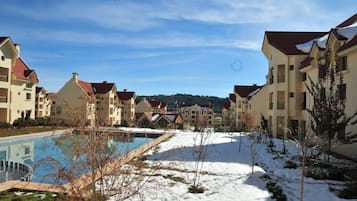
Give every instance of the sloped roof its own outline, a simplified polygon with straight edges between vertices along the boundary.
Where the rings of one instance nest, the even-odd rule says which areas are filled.
[[[150,112],[142,112],[140,113],[135,113],[135,116],[136,120],[140,119],[141,117],[146,116],[146,118],[150,120],[151,122],[152,118],[152,113]]]
[[[338,52],[340,52],[344,50],[348,49],[356,45],[357,45],[357,33],[352,39],[338,49]]]
[[[118,91],[117,93],[117,97],[118,96],[120,100],[125,100],[125,101],[130,99],[134,97],[135,93],[136,92],[128,92],[122,91]]]
[[[158,107],[163,108],[167,106],[167,104],[158,100],[152,99],[151,100],[147,100],[153,109],[154,108],[160,108]]]
[[[307,57],[302,61],[301,60],[301,64],[300,69],[301,69],[310,65],[314,58],[309,56]]]
[[[16,61],[14,67],[12,68],[12,72],[16,77],[17,79],[28,80],[31,73],[34,72],[34,71],[30,69],[24,61],[19,57]]]
[[[348,26],[352,24],[357,21],[357,13],[355,14],[338,25],[337,24],[336,28],[340,28]]]
[[[230,95],[229,93],[229,98],[232,102],[236,103],[236,95],[232,93]]]
[[[36,93],[38,93],[42,91],[43,90],[45,89],[42,87],[36,87]]]
[[[96,94],[105,94],[110,91],[114,87],[114,83],[111,83],[104,82],[100,83],[90,83],[92,88],[92,91]]]
[[[79,86],[83,89],[83,91],[87,93],[87,95],[91,96],[95,95],[94,94],[91,83],[85,81],[79,80],[78,81]]]
[[[241,97],[248,97],[249,94],[254,91],[260,88],[261,88],[261,86],[255,85],[237,85],[235,86],[234,87],[234,91]]]
[[[0,44],[2,44],[5,40],[9,38],[9,37],[0,36]]]
[[[287,55],[295,55],[308,54],[298,49],[297,49],[296,45],[304,43],[316,38],[322,37],[324,35],[329,32],[290,32],[270,31],[266,31],[265,34],[267,37],[268,42],[273,46],[282,52]]]
[[[230,109],[230,101],[225,101],[227,102],[224,102],[222,106],[224,107],[222,108],[229,109]]]

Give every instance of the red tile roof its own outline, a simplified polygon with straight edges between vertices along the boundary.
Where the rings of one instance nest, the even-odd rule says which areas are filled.
[[[111,90],[113,89],[114,85],[114,83],[111,83],[103,82],[101,83],[91,83],[91,85],[92,89],[95,94],[105,94]]]
[[[160,108],[158,107],[163,108],[167,106],[167,103],[162,102],[158,100],[152,99],[150,100],[148,100],[148,101],[152,108]]]
[[[352,39],[345,44],[339,48],[337,52],[341,52],[342,51],[350,48],[357,45],[357,33]]]
[[[307,54],[296,48],[296,44],[301,44],[309,41],[313,39],[321,37],[327,33],[328,32],[278,32],[266,31],[265,34],[267,37],[268,42],[273,46],[282,52],[287,55],[294,55]]]
[[[80,86],[83,90],[83,91],[87,93],[87,95],[92,96],[94,96],[94,94],[91,83],[80,80],[78,80],[79,87]]]
[[[136,92],[131,92],[119,91],[118,93],[117,91],[117,96],[118,96],[120,100],[125,100],[125,101],[130,99],[134,97],[135,93]]]
[[[36,94],[43,90],[45,89],[42,87],[36,87]]]
[[[310,65],[314,58],[309,56],[307,57],[302,61],[301,60],[301,64],[300,69],[301,69]]]
[[[236,103],[236,98],[235,94],[231,94],[233,93],[229,94],[229,98],[232,102]]]
[[[340,24],[336,26],[336,28],[340,28],[348,26],[356,22],[357,20],[357,13],[355,14]]]
[[[30,69],[24,61],[19,57],[16,61],[16,62],[13,68],[12,67],[12,72],[16,77],[18,79],[28,80],[29,79],[29,75],[34,71]]]
[[[260,88],[261,88],[261,86],[255,85],[237,85],[235,86],[234,87],[234,91],[241,97],[248,97],[249,94],[254,91]]]

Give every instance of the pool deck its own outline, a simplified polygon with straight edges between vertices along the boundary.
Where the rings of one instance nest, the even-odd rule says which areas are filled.
[[[9,181],[0,183],[0,192],[5,191],[12,189],[16,189],[29,190],[50,192],[61,193],[65,193],[70,196],[75,196],[83,193],[84,189],[90,185],[92,180],[92,173],[88,173],[75,180],[61,186],[39,183],[32,182],[14,181]],[[167,139],[174,135],[171,133],[154,133],[154,135],[158,137],[151,141],[129,152],[124,155],[119,157],[114,161],[108,164],[101,170],[95,170],[96,181],[103,175],[110,175],[114,170],[122,165],[127,163],[136,157],[138,157],[150,149],[154,147],[163,141]],[[30,135],[32,136],[42,136],[53,135],[55,132],[47,132],[45,133],[41,133]],[[16,138],[20,138],[20,136],[16,136]],[[12,136],[10,139],[14,139]],[[28,137],[29,135],[24,135]],[[119,132],[123,133],[122,131]]]

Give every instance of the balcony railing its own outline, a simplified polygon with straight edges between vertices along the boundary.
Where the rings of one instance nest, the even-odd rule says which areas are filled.
[[[8,76],[6,75],[0,75],[0,81],[7,82],[8,82]]]
[[[7,96],[0,96],[0,102],[2,103],[6,103],[7,101]]]

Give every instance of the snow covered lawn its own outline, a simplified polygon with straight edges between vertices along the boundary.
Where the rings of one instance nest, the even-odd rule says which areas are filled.
[[[200,182],[206,190],[201,194],[193,194],[188,192],[189,186],[193,184],[197,152],[198,134],[193,132],[176,131],[174,137],[163,143],[149,153],[146,162],[152,166],[160,164],[160,169],[156,171],[155,176],[151,176],[146,184],[141,189],[141,193],[137,196],[130,199],[135,200],[202,200],[211,201],[238,200],[242,201],[261,200],[272,200],[271,195],[266,188],[267,181],[261,177],[266,174],[281,187],[289,200],[299,200],[300,169],[290,169],[284,168],[285,161],[283,157],[278,157],[274,154],[269,152],[266,144],[258,144],[256,149],[257,153],[257,162],[259,166],[255,166],[253,176],[251,173],[252,169],[251,164],[251,141],[244,133],[240,139],[240,133],[213,133],[210,135],[206,145],[207,154],[204,159],[202,172]],[[333,193],[329,191],[329,184],[333,181],[317,180],[305,178],[305,184],[304,201],[314,200],[342,200]],[[286,146],[289,154],[294,155],[298,155],[298,150],[293,142],[287,142]],[[273,139],[277,149],[280,149],[281,141]],[[242,139],[241,150],[239,153],[239,143]],[[110,199],[115,201],[115,196]]]

